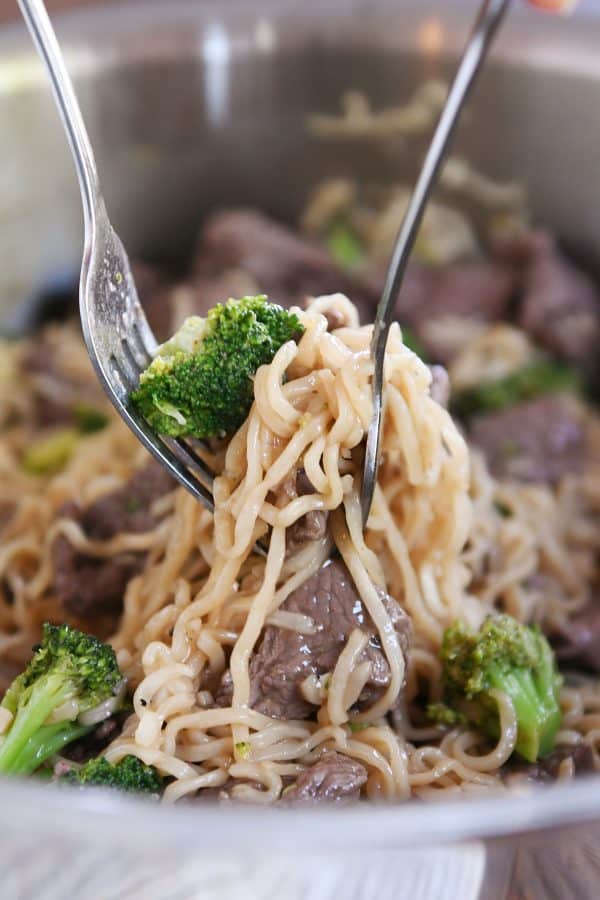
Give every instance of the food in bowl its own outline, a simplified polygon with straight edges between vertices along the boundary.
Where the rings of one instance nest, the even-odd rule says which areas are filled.
[[[552,236],[529,228],[521,191],[503,193],[472,177],[462,183],[481,203],[478,228],[453,205],[431,205],[401,292],[387,352],[385,425],[377,490],[364,535],[359,501],[363,442],[370,418],[370,324],[380,292],[385,255],[407,197],[403,186],[380,188],[338,178],[322,184],[309,200],[300,230],[292,230],[253,210],[220,211],[204,222],[187,279],[175,285],[149,265],[139,265],[135,275],[153,327],[165,342],[132,400],[161,432],[206,440],[199,450],[216,470],[214,518],[149,457],[105,402],[74,323],[53,324],[24,340],[3,346],[1,463],[0,650],[2,689],[0,772],[48,772],[54,779],[158,792],[166,801],[209,798],[264,803],[426,798],[566,778],[598,768],[600,621],[597,610],[600,491],[600,429],[591,397],[600,338],[600,301],[594,281],[565,258]],[[100,654],[109,666],[108,695],[63,700],[27,734],[28,748],[11,738],[37,681],[64,665],[64,644]],[[182,381],[178,367],[206,376],[206,359],[215,381]],[[73,738],[52,747],[48,735]]]

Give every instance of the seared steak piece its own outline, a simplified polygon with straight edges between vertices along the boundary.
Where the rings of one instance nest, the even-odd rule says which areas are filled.
[[[292,555],[308,542],[321,540],[326,535],[329,514],[327,510],[311,510],[291,525],[286,531],[286,547],[288,555]],[[296,499],[295,497],[308,495],[314,493],[314,487],[303,469],[300,469],[296,476],[295,483],[287,488],[290,500]]]
[[[473,419],[469,431],[469,441],[484,452],[491,470],[496,477],[528,482],[555,483],[565,475],[578,472],[584,464],[586,456],[586,438],[584,424],[569,398],[558,395],[547,394],[529,402],[524,402],[503,410],[480,415]]]
[[[600,674],[600,603],[596,600],[591,600],[585,607],[574,615],[561,630],[558,634],[552,636],[552,642],[559,662],[568,666],[589,671]]]
[[[517,322],[535,341],[556,356],[572,363],[589,374],[597,371],[600,348],[600,293],[591,279],[563,256],[551,235],[543,232],[529,232],[496,243],[493,249],[497,258],[513,265],[519,279],[521,296]]]
[[[106,559],[86,555],[75,549],[62,534],[55,540],[52,550],[54,566],[54,590],[67,611],[84,619],[120,611],[123,595],[128,581],[143,568],[146,553],[124,553]],[[154,461],[150,462],[135,473],[127,485],[99,499],[85,509],[70,503],[62,511],[64,516],[74,518],[81,526],[88,537],[94,540],[107,540],[121,533],[142,533],[151,530],[157,522],[150,509],[154,502],[175,487],[174,482],[163,467]]]
[[[42,332],[33,338],[21,359],[21,369],[32,397],[33,424],[39,428],[49,428],[61,426],[79,426],[78,409],[84,406],[101,410],[105,403],[105,398],[98,381],[81,382],[74,380],[73,375],[69,375],[61,364],[61,355],[63,349],[57,335],[50,332]]]
[[[462,318],[482,322],[492,322],[504,318],[516,287],[516,279],[510,267],[492,262],[456,263],[439,269],[427,269],[417,264],[410,265],[407,270],[396,305],[396,316],[401,325],[408,325],[413,331],[431,360],[443,364],[450,362],[453,352],[444,337],[442,327],[439,334],[432,329],[431,324],[449,318]]]
[[[600,348],[600,296],[591,280],[565,260],[558,252],[539,254],[531,264],[526,279],[525,294],[522,303],[518,324],[542,346],[554,355],[588,369],[596,361]]]
[[[352,631],[359,627],[370,636],[363,657],[372,664],[370,679],[360,699],[363,706],[374,701],[389,683],[390,675],[388,663],[381,649],[379,639],[372,621],[360,598],[349,572],[341,560],[328,560],[317,572],[287,598],[281,609],[311,617],[317,627],[313,634],[303,634],[276,626],[267,626],[250,662],[251,695],[250,706],[262,713],[275,718],[294,719],[309,718],[315,709],[303,696],[300,689],[302,683],[310,674],[321,675],[332,670]],[[385,601],[404,654],[408,654],[411,635],[410,619],[394,599],[387,597]]]
[[[200,244],[195,268],[198,275],[214,275],[231,268],[240,269],[252,278],[260,291],[268,294],[271,301],[286,305],[302,305],[307,296],[316,296],[341,292],[347,295],[358,307],[366,321],[370,321],[379,298],[377,287],[349,275],[334,262],[326,251],[290,229],[253,210],[240,209],[217,213],[208,219],[201,233]]]
[[[525,781],[537,784],[548,784],[556,781],[559,777],[561,764],[567,759],[572,759],[575,775],[593,774],[595,770],[593,753],[589,745],[581,743],[573,746],[565,745],[557,747],[551,754],[535,763],[509,764],[503,767],[502,773],[505,782],[517,786]]]
[[[121,733],[124,724],[130,713],[125,712],[116,714],[99,723],[96,728],[84,737],[70,744],[62,751],[62,755],[67,759],[77,763],[84,763],[100,754]]]
[[[344,804],[358,801],[361,787],[367,782],[367,771],[363,765],[356,760],[334,751],[328,751],[315,763],[299,776],[295,784],[285,792],[282,802],[286,804],[302,804],[329,803]]]

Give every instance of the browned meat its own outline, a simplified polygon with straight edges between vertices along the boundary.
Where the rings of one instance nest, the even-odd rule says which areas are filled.
[[[531,232],[502,242],[494,247],[496,255],[518,267],[522,293],[517,323],[537,342],[556,356],[569,361],[589,372],[597,365],[600,348],[600,293],[589,277],[570,263],[560,252],[551,236],[542,232]]]
[[[573,746],[567,745],[559,746],[545,758],[535,763],[509,764],[504,767],[503,776],[506,783],[517,786],[526,782],[537,784],[546,784],[556,781],[559,776],[561,764],[567,759],[572,759],[575,775],[593,774],[595,770],[593,752],[588,744],[578,744]]]
[[[315,708],[305,700],[300,690],[301,683],[311,674],[320,675],[332,670],[351,632],[356,628],[362,628],[371,637],[363,655],[372,665],[370,680],[361,697],[361,705],[373,702],[389,682],[389,667],[381,648],[373,623],[364,607],[350,575],[342,560],[336,559],[327,562],[284,602],[282,609],[312,617],[316,627],[315,634],[304,634],[274,626],[268,626],[250,662],[251,706],[264,714],[277,718],[308,718]],[[386,603],[405,655],[410,647],[411,627],[409,618],[393,599],[387,598]]]
[[[407,325],[412,329],[427,353],[429,358],[436,362],[447,364],[451,358],[451,354],[444,341],[434,337],[427,326],[436,319],[463,317],[484,322],[500,320],[505,316],[516,286],[516,278],[510,267],[492,262],[482,263],[459,263],[436,270],[413,264],[408,267],[396,306],[396,315],[401,325]]]
[[[144,565],[146,553],[123,553],[107,559],[88,556],[77,551],[64,536],[60,536],[55,540],[52,550],[54,566],[54,590],[67,611],[81,617],[94,617],[119,611],[127,583]],[[151,511],[152,504],[160,497],[174,488],[174,482],[162,466],[152,461],[135,473],[126,486],[105,496],[83,509],[72,503],[63,510],[63,514],[77,520],[89,538],[97,540],[107,540],[120,533],[132,532],[141,533],[151,530],[157,522]]]
[[[499,478],[509,478],[528,482],[555,483],[566,475],[580,470],[586,459],[586,438],[584,425],[569,398],[548,394],[530,402],[518,404],[507,409],[478,416],[473,419],[469,432],[469,441],[483,451],[493,474]]]
[[[450,382],[448,374],[445,368],[440,365],[434,365],[430,367],[432,378],[430,392],[432,399],[445,408],[447,408],[450,395]]]
[[[285,804],[298,804],[329,803],[344,804],[359,801],[361,787],[367,782],[367,772],[364,766],[356,760],[333,751],[328,751],[315,763],[299,776],[295,784],[285,792],[283,800]]]
[[[23,356],[21,364],[24,375],[28,378],[32,393],[34,422],[40,428],[74,424],[74,408],[80,401],[94,403],[94,393],[91,387],[72,384],[61,371],[57,354],[57,347],[48,340],[47,336],[41,333],[30,344]]]
[[[518,324],[554,355],[581,365],[595,363],[600,349],[600,296],[590,279],[564,259],[558,252],[537,254],[530,267],[526,279],[526,286]]]
[[[591,600],[582,610],[575,614],[552,640],[555,651],[560,663],[587,670],[600,674],[600,603]]]
[[[494,258],[498,261],[524,271],[539,254],[551,253],[554,248],[554,238],[546,232],[539,230],[500,236],[492,240],[491,252]]]
[[[240,269],[252,278],[260,291],[268,294],[271,300],[286,305],[301,305],[306,297],[341,292],[347,294],[356,304],[367,322],[371,319],[378,300],[378,289],[357,278],[353,278],[337,266],[326,251],[284,226],[253,210],[240,209],[217,213],[207,221],[201,235],[200,246],[195,268],[199,275],[214,275],[230,268]]]
[[[320,540],[325,536],[327,530],[328,516],[328,510],[314,510],[307,513],[290,526],[286,534],[286,547],[288,555],[292,555],[308,542]],[[314,493],[314,487],[303,469],[297,472],[295,483],[295,488],[292,492],[288,491],[291,500],[296,496],[302,496]]]
[[[114,715],[100,723],[96,728],[84,737],[67,746],[62,753],[65,758],[75,763],[84,763],[100,754],[121,732],[129,713],[125,712]]]

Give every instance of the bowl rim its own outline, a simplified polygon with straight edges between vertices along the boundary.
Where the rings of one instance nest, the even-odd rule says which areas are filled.
[[[478,796],[454,795],[453,799],[428,802],[413,800],[402,803],[371,803],[367,800],[351,807],[266,807],[202,802],[174,805],[161,804],[95,789],[82,790],[66,786],[39,785],[22,779],[0,779],[0,825],[14,833],[59,833],[77,840],[89,826],[90,818],[94,818],[94,839],[106,843],[158,845],[183,851],[197,848],[199,830],[202,834],[203,851],[294,848],[337,851],[423,847],[486,838],[497,838],[584,824],[598,819],[600,806],[600,776],[591,776],[572,783]]]
[[[584,823],[600,818],[600,775],[549,788],[447,799],[434,804],[414,801],[398,804],[361,804],[347,809],[267,809],[197,803],[172,807],[93,790],[87,792],[0,778],[0,823],[12,830],[60,831],[79,838],[93,816],[95,820],[94,838],[126,844],[132,840],[184,848],[197,846],[198,828],[202,829],[204,848],[295,847],[328,849],[413,847],[473,838],[501,836]],[[118,61],[137,62],[144,59],[171,58],[184,37],[183,52],[206,56],[205,37],[212,27],[226,29],[236,55],[257,53],[257,21],[268,24],[278,49],[300,45],[315,34],[317,23],[321,41],[357,40],[364,44],[385,38],[385,49],[400,49],[413,43],[424,20],[439,5],[426,0],[420,3],[392,0],[334,0],[325,8],[308,0],[299,14],[296,0],[262,0],[259,21],[243,0],[206,0],[202,7],[190,0],[175,0],[167,5],[141,1],[131,6],[95,6],[54,16],[69,65],[77,75],[86,75],[116,65]],[[543,20],[533,34],[530,28],[532,14],[518,9],[495,48],[495,59],[544,67],[558,55],[560,67],[600,79],[600,56],[597,52],[600,16],[584,8],[562,32],[554,22]],[[38,88],[45,80],[21,23],[0,27],[0,93]],[[443,54],[454,55],[462,44],[473,4],[458,0],[453,10],[445,10]],[[162,40],[152,44],[142,38],[151,29],[160,29]],[[408,27],[390,29],[388,23],[408,14]],[[292,18],[302,25],[282,32]]]

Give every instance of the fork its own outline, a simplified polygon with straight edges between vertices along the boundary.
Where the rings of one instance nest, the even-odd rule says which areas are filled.
[[[412,194],[395,242],[381,299],[377,309],[371,345],[371,355],[374,365],[372,392],[373,402],[373,415],[367,433],[361,494],[361,508],[364,528],[369,518],[378,471],[383,415],[384,362],[388,335],[394,314],[395,304],[429,197],[437,181],[450,142],[465,102],[484,61],[493,38],[512,0],[484,0],[480,7]]]
[[[43,0],[17,0],[39,54],[47,69],[56,101],[72,152],[80,186],[84,216],[85,235],[79,294],[83,336],[92,362],[105,391],[122,418],[147,449],[185,487],[210,510],[214,511],[212,488],[214,476],[188,441],[157,435],[129,402],[129,395],[139,382],[139,376],[152,359],[157,343],[140,304],[127,254],[109,219],[101,191],[95,159],[74,90]],[[435,184],[450,140],[464,103],[510,0],[484,0],[464,52],[397,238],[376,317],[371,348],[374,365],[373,395],[374,409],[367,436],[362,485],[361,504],[365,525],[371,508],[377,474],[383,410],[383,372],[386,344],[394,310],[394,304],[430,193]]]
[[[137,412],[129,401],[129,394],[137,387],[141,372],[148,366],[158,345],[140,304],[128,256],[108,217],[92,148],[71,80],[68,74],[56,36],[42,0],[17,0],[37,50],[48,72],[55,99],[70,146],[79,182],[83,207],[85,238],[79,290],[80,312],[83,335],[91,361],[109,398],[124,421],[152,455],[184,486],[212,512],[214,508],[212,488],[214,475],[187,441],[157,435]]]

